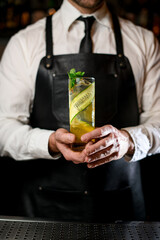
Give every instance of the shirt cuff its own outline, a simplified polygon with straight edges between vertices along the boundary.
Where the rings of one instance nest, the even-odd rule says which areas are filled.
[[[48,143],[50,135],[54,132],[49,130],[44,130],[36,128],[36,129],[33,130],[31,139],[29,145],[29,151],[33,158],[38,159],[36,158],[49,159],[56,160],[60,158],[62,155],[61,153],[56,153],[51,156],[48,151]]]
[[[132,127],[124,128],[130,135],[131,136],[135,146],[135,150],[133,155],[132,156],[126,155],[124,157],[126,161],[129,161],[134,162],[142,159],[146,157],[150,148],[150,144],[149,139],[147,136],[147,132],[145,128],[141,125],[140,125],[136,127]]]

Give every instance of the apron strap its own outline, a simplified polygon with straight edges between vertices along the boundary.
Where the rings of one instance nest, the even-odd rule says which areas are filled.
[[[46,27],[46,63],[45,65],[47,69],[51,69],[52,68],[53,58],[53,47],[52,32],[52,15],[48,15],[50,16],[47,16]]]
[[[124,53],[123,46],[122,37],[120,25],[118,18],[114,12],[112,10],[111,12],[113,25],[114,27],[114,31],[116,46],[118,61],[118,65],[119,63],[120,68],[125,68],[126,66],[125,58]]]

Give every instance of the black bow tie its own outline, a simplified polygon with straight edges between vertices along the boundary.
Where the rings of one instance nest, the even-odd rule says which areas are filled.
[[[78,52],[83,53],[91,53],[92,51],[92,44],[91,33],[90,35],[91,31],[91,28],[95,19],[93,16],[84,18],[81,15],[77,20],[83,21],[85,25],[85,35],[81,42],[80,47],[80,51]]]

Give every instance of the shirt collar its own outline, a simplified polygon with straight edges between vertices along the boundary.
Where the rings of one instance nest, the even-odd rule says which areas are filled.
[[[82,15],[80,11],[73,6],[74,5],[70,4],[68,0],[64,0],[60,9],[60,13],[63,24],[66,31],[68,31],[70,27],[75,20]],[[89,15],[90,16],[94,16],[97,21],[101,24],[109,28],[111,28],[111,26],[110,19],[109,14],[110,16],[108,8],[105,2],[104,3],[102,6],[102,7],[92,14]],[[88,15],[83,15],[84,17]]]

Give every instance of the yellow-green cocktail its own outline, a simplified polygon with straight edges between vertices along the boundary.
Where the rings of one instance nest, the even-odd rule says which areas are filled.
[[[73,146],[73,149],[77,150],[82,149],[83,149],[84,145],[85,144],[81,142],[81,136],[86,133],[92,131],[95,127],[95,78],[91,77],[86,77],[84,76],[84,72],[76,72],[75,69],[71,69],[69,73],[68,72],[69,78],[69,105],[70,127],[70,132],[76,135],[76,142]]]

